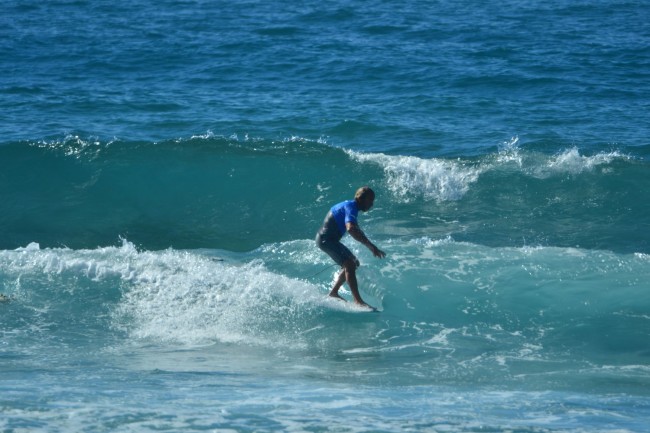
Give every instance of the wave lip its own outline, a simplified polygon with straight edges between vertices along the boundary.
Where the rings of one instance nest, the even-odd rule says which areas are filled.
[[[594,170],[598,166],[610,164],[615,160],[622,159],[628,160],[630,158],[617,151],[607,152],[603,152],[590,156],[581,155],[578,148],[574,147],[549,158],[546,163],[535,170],[533,170],[533,174],[542,178],[550,176],[557,173],[561,174],[564,173],[574,175]]]
[[[469,190],[471,184],[477,181],[483,169],[457,160],[429,159],[424,159],[412,156],[391,156],[380,153],[363,153],[351,151],[347,151],[350,157],[360,162],[368,162],[380,165],[383,169],[387,177],[386,181],[388,188],[395,197],[407,202],[414,200],[418,197],[442,201],[457,200],[463,197]]]
[[[358,162],[376,164],[382,168],[386,176],[385,182],[388,189],[399,202],[411,202],[419,198],[437,201],[456,201],[463,198],[479,180],[481,176],[488,173],[514,171],[533,178],[545,179],[560,175],[576,175],[592,171],[597,167],[610,164],[616,160],[627,160],[631,158],[617,151],[598,153],[590,156],[582,155],[576,147],[551,156],[522,150],[518,143],[520,139],[516,137],[503,145],[497,154],[488,154],[475,160],[463,159],[422,158],[414,156],[388,155],[381,153],[367,153],[345,150],[350,158]],[[609,171],[603,168],[605,174]]]

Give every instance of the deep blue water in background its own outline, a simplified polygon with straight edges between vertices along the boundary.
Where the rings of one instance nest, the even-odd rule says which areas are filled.
[[[574,145],[590,150],[647,145],[649,30],[644,2],[598,1],[500,2],[497,6],[480,2],[352,2],[280,4],[272,2],[132,2],[84,1],[30,2],[6,2],[2,25],[3,90],[2,141],[55,139],[69,133],[108,140],[167,140],[212,131],[217,134],[283,139],[294,135],[314,139],[323,137],[336,146],[431,156],[477,154],[517,135],[529,145],[553,152]]]
[[[0,427],[7,431],[402,431],[643,432],[650,422],[650,47],[649,1],[359,2],[155,1],[5,1],[0,17],[0,289],[9,300],[0,303]],[[363,263],[358,275],[364,297],[383,311],[367,314],[325,298],[336,269],[311,241],[328,208],[367,183],[377,191],[376,208],[359,219],[365,231],[389,256],[378,261],[356,242],[346,241]]]

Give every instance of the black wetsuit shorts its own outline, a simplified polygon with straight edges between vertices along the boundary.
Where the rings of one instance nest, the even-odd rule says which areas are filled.
[[[315,240],[318,247],[329,255],[338,265],[342,266],[350,258],[356,260],[354,254],[344,245],[340,241],[343,235],[341,233],[331,212],[328,213],[321,228],[318,232]]]

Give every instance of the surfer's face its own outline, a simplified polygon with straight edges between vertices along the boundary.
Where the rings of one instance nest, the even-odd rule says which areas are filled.
[[[364,212],[366,212],[371,209],[374,203],[374,199],[375,199],[374,195],[369,194],[364,197],[360,200],[359,205],[359,209]]]

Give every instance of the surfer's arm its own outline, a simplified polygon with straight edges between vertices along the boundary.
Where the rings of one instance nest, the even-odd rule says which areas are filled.
[[[356,240],[371,250],[374,256],[379,258],[383,258],[386,254],[370,241],[356,223],[348,222],[346,226],[348,233]]]

